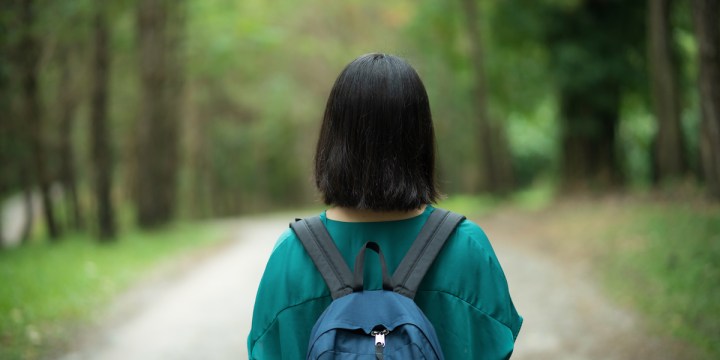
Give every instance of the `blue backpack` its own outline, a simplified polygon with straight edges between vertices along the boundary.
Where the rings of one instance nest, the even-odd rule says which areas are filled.
[[[387,267],[381,250],[377,243],[367,242],[360,250],[356,258],[354,272],[351,271],[318,216],[296,221],[291,226],[315,264],[330,290],[333,301],[319,318],[312,329],[308,348],[307,359],[376,359],[380,360],[411,359],[444,359],[437,335],[431,323],[413,301],[419,285],[449,236],[464,217],[455,213],[436,208],[431,214],[418,236],[392,276],[388,274]],[[363,291],[364,257],[368,248],[379,255],[383,279],[383,290]]]

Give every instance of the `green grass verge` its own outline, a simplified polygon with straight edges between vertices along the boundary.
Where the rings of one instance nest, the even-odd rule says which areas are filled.
[[[99,244],[87,235],[67,235],[57,244],[31,243],[24,247],[0,251],[0,336],[0,359],[34,359],[44,357],[64,347],[79,327],[89,324],[113,296],[117,295],[158,264],[188,253],[192,250],[206,247],[223,239],[224,226],[205,224],[177,224],[160,231],[150,232],[132,231],[122,234],[114,244]]]
[[[510,207],[533,211],[545,208],[553,202],[555,195],[555,189],[553,184],[548,181],[544,181],[533,186],[506,196],[478,195],[455,194],[440,201],[437,206],[443,208],[462,214],[471,219],[475,219],[491,213],[502,207]]]
[[[708,359],[720,359],[720,208],[715,205],[692,204],[679,202],[628,203],[617,215],[618,222],[603,235],[609,245],[601,259],[609,291],[622,301],[630,304],[644,313],[654,327],[678,337],[704,350]]]
[[[476,218],[498,211],[506,211],[517,216],[543,240],[543,250],[552,249],[563,259],[590,259],[596,274],[609,295],[617,301],[639,312],[653,331],[680,339],[691,346],[694,358],[720,359],[720,205],[708,203],[692,193],[668,198],[651,194],[598,197],[569,198],[555,201],[553,188],[542,184],[501,199],[487,196],[452,196],[438,205]],[[529,242],[529,246],[540,246]]]
[[[470,218],[476,218],[480,216],[485,215],[491,212],[495,209],[502,203],[500,199],[487,195],[453,195],[440,201],[436,206],[462,214]]]

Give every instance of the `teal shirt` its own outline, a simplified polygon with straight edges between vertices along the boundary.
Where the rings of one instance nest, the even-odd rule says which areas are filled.
[[[446,359],[505,359],[510,357],[522,322],[511,300],[506,279],[489,241],[481,228],[469,220],[464,220],[450,237],[420,285],[415,301],[435,327]],[[257,293],[251,329],[248,339],[249,358],[261,360],[290,359],[305,359],[310,333],[314,323],[331,301],[330,291],[297,237],[288,229],[279,239],[268,262]],[[331,220],[321,213],[321,218],[350,268],[354,267],[355,254],[366,241],[375,241],[380,245],[391,273],[395,270],[434,208],[429,205],[421,215],[408,219],[396,221],[351,223]],[[364,288],[373,290],[382,288],[380,266],[376,253],[369,253],[366,257]]]

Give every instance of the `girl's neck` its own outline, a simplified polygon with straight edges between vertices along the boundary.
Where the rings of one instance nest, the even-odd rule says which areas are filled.
[[[326,213],[327,218],[333,220],[347,222],[370,222],[391,221],[408,219],[419,215],[423,213],[427,205],[423,205],[418,209],[407,211],[383,211],[361,210],[344,207],[334,207],[327,210]]]

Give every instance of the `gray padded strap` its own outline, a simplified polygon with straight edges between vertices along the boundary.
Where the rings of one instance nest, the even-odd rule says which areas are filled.
[[[318,270],[323,277],[331,293],[332,298],[336,299],[345,295],[352,293],[353,275],[334,242],[328,233],[319,216],[315,216],[307,219],[301,219],[289,225],[301,241],[307,252],[315,264]]]
[[[445,243],[458,224],[466,218],[464,216],[442,209],[436,208],[431,214],[421,230],[418,236],[394,273],[392,279],[395,286],[394,291],[410,298],[413,299],[423,278],[429,269]]]

